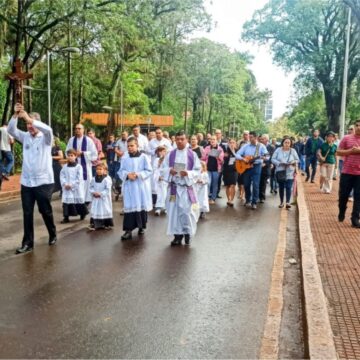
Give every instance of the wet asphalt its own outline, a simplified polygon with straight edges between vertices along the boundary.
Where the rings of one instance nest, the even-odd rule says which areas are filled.
[[[233,208],[227,208],[224,199],[218,201],[206,219],[199,222],[197,234],[190,247],[170,248],[170,238],[165,235],[166,217],[149,216],[148,228],[145,235],[126,242],[120,242],[122,220],[117,207],[114,212],[115,228],[111,231],[88,232],[84,229],[74,228],[62,233],[56,246],[37,244],[33,253],[9,257],[0,262],[0,358],[257,358],[260,347],[266,315],[273,259],[277,243],[280,216],[277,197],[270,197],[257,211],[245,209],[238,201]]]

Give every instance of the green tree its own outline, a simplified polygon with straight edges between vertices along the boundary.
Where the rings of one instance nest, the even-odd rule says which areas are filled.
[[[253,19],[245,24],[244,39],[251,40],[261,43],[269,43],[276,63],[288,70],[295,70],[299,73],[317,79],[323,88],[329,129],[338,131],[342,89],[343,67],[344,63],[346,18],[343,4],[335,0],[271,0],[265,7],[254,14]],[[358,25],[354,23],[351,29],[351,38],[349,62],[349,76],[348,81],[349,87],[357,75],[360,67]]]

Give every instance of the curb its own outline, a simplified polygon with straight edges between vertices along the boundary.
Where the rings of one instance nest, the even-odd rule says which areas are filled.
[[[20,190],[14,190],[12,191],[8,191],[0,192],[0,202],[4,202],[10,200],[18,199],[20,196]]]
[[[332,329],[330,323],[326,299],[324,293],[316,256],[316,251],[311,230],[308,208],[305,199],[303,181],[301,180],[297,183],[298,191],[297,203],[299,211],[299,226],[300,248],[302,263],[302,275],[304,304],[305,324],[306,328],[305,341],[308,348],[308,354],[310,359],[337,359],[338,357],[335,346]]]
[[[284,269],[284,261],[287,241],[287,211],[283,211],[282,210],[280,220],[278,242],[273,264],[273,268],[271,276],[271,284],[268,302],[267,316],[260,352],[259,359],[271,359],[275,360],[279,358],[279,348],[280,334],[283,306],[283,291]]]

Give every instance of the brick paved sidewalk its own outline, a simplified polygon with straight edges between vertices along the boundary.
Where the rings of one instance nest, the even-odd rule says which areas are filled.
[[[7,199],[11,197],[18,196],[20,193],[20,178],[21,174],[15,174],[9,178],[9,181],[3,180],[1,189],[0,194],[0,200],[5,199]]]
[[[351,227],[350,218],[353,202],[349,202],[345,221],[341,223],[337,222],[338,209],[337,205],[338,193],[338,181],[334,181],[333,194],[320,194],[318,180],[316,184],[304,183],[305,197],[309,211],[311,228],[316,249],[318,263],[325,294],[328,304],[330,320],[336,348],[339,358],[360,359],[360,234],[360,230]]]

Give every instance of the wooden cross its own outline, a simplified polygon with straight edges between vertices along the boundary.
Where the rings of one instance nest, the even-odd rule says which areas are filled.
[[[27,79],[32,79],[33,75],[29,73],[23,73],[22,70],[22,64],[21,60],[17,58],[15,61],[14,68],[15,66],[15,72],[5,75],[6,79],[14,81],[15,85],[15,102],[18,103],[23,104],[23,81]]]

